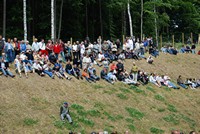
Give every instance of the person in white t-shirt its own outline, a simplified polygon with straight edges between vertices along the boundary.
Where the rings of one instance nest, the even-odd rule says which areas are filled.
[[[38,43],[40,51],[41,50],[45,50],[46,49],[45,45],[46,46],[44,42],[44,39],[41,39],[41,42]]]
[[[83,57],[83,62],[82,60],[83,68],[88,68],[92,62],[90,57],[88,56],[90,55],[87,55]]]

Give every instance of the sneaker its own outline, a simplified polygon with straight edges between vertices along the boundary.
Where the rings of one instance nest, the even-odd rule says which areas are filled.
[[[69,77],[66,79],[71,80],[73,78],[70,77],[69,79]]]

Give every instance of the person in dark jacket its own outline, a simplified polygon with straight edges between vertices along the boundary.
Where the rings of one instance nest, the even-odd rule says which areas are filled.
[[[64,120],[66,117],[70,124],[74,123],[72,122],[72,118],[71,118],[68,106],[68,103],[66,102],[64,102],[62,106],[60,108],[60,116],[62,121],[64,121]]]

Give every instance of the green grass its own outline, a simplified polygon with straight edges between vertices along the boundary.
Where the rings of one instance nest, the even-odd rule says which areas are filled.
[[[136,118],[136,119],[140,120],[144,117],[144,113],[143,113],[138,110],[134,108],[127,107],[125,108],[126,110],[132,118]]]
[[[30,118],[25,118],[23,121],[24,125],[28,126],[32,126],[38,123],[40,121]]]
[[[190,118],[184,115],[181,115],[183,120],[186,122],[187,122],[191,129],[194,129],[196,126],[196,122]]]
[[[172,112],[177,112],[177,110],[175,106],[170,104],[169,103],[167,109]]]
[[[95,123],[91,120],[87,118],[83,117],[81,117],[77,120],[79,121],[86,125],[87,126],[94,127]]]
[[[163,134],[165,131],[161,129],[153,127],[151,127],[150,130],[151,133],[154,134]]]
[[[113,116],[107,112],[102,113],[107,117],[108,120],[112,121],[116,121],[117,119]]]
[[[64,127],[64,122],[60,120],[56,121],[54,121],[54,126],[60,129],[63,129]]]
[[[84,107],[78,104],[72,104],[71,107],[72,108],[76,110],[83,110],[84,108]]]
[[[134,122],[135,121],[131,118],[127,118],[125,119],[127,123],[129,123],[133,124]]]
[[[101,111],[102,110],[106,108],[105,104],[104,104],[101,102],[95,102],[94,104],[94,108],[96,108]]]
[[[93,87],[94,89],[98,89],[105,88],[101,85],[94,85]]]
[[[164,112],[165,110],[165,108],[158,108],[158,110],[157,108],[158,112]]]
[[[149,86],[147,86],[146,89],[154,93],[156,93],[156,92],[153,87]]]
[[[173,124],[176,125],[180,124],[180,121],[181,117],[179,115],[171,114],[169,115],[168,115],[162,118],[165,120],[165,121]]]
[[[101,115],[101,114],[98,110],[92,109],[94,110],[89,110],[88,109],[87,114],[93,117],[100,117]]]
[[[136,131],[136,127],[132,124],[129,124],[128,127],[132,133],[133,132]]]
[[[131,89],[135,92],[141,94],[146,95],[145,91],[138,88],[139,87],[134,86],[130,86],[130,90]]]
[[[162,88],[166,91],[171,91],[171,88],[167,87]]]
[[[129,98],[127,96],[121,93],[117,94],[117,97],[123,100],[127,100]]]
[[[165,98],[161,95],[158,94],[154,96],[155,99],[163,102],[165,101]]]
[[[116,91],[117,93],[117,90],[113,88],[114,89],[108,89],[103,91],[103,93],[109,94],[110,95],[115,93]]]
[[[131,91],[127,88],[120,87],[119,90],[124,93],[131,93]]]

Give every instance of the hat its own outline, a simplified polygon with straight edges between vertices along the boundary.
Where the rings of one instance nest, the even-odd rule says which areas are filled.
[[[67,104],[69,103],[65,102],[62,104],[69,105]]]

